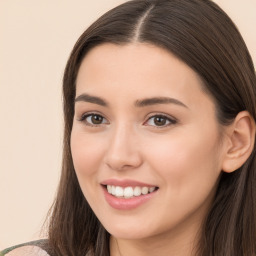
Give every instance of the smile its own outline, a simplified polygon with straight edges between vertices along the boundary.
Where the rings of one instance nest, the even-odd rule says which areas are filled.
[[[131,186],[125,187],[111,185],[107,185],[107,192],[112,195],[118,198],[123,198],[127,199],[140,196],[142,195],[146,195],[153,192],[158,188],[156,187],[149,187],[145,186],[141,187],[140,186],[132,187]]]
[[[102,182],[101,184],[106,202],[113,208],[119,210],[130,210],[134,209],[143,205],[147,202],[152,200],[158,193],[159,187],[152,184],[148,184],[136,181],[128,180],[122,180],[122,181],[114,179],[110,179]]]

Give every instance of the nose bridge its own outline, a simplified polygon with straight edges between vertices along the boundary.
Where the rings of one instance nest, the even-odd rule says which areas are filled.
[[[121,122],[113,128],[109,137],[109,146],[107,150],[106,157],[106,163],[111,169],[120,170],[126,167],[134,168],[140,166],[141,160],[138,148],[138,137],[133,126],[125,122]]]

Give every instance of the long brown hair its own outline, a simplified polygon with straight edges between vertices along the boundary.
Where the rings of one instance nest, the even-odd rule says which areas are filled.
[[[252,60],[245,44],[237,28],[230,19],[216,4],[209,0],[133,0],[125,3],[111,10],[102,16],[83,33],[75,45],[66,66],[63,82],[63,91],[65,126],[64,135],[63,164],[61,178],[56,199],[52,209],[49,230],[49,241],[54,250],[56,255],[69,256],[82,256],[86,255],[103,256],[109,256],[109,235],[94,214],[83,195],[78,182],[73,165],[70,147],[70,140],[74,111],[74,100],[76,89],[76,78],[81,62],[88,51],[97,45],[108,42],[120,45],[135,42],[146,42],[166,49],[190,66],[203,79],[205,92],[211,95],[215,102],[219,122],[224,125],[230,124],[240,111],[247,110],[256,121],[256,78]],[[256,254],[256,150],[254,145],[254,150],[249,158],[241,168],[230,174],[222,173],[212,207],[205,219],[197,254],[199,256],[251,256]]]

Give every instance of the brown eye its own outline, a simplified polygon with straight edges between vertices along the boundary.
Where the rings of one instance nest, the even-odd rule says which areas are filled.
[[[154,117],[153,121],[156,126],[162,126],[166,125],[167,121],[167,118],[159,116],[155,116],[157,117]]]
[[[92,115],[90,118],[92,123],[95,124],[101,124],[103,120],[103,117],[99,115]]]
[[[172,119],[169,117],[162,115],[156,115],[151,117],[150,117],[146,123],[146,125],[158,127],[165,127],[169,125],[177,123],[177,121],[173,119]]]
[[[96,125],[106,124],[107,122],[107,120],[105,118],[98,114],[87,114],[82,117],[81,121],[84,121],[87,125],[91,125],[94,126],[92,125],[98,126]]]

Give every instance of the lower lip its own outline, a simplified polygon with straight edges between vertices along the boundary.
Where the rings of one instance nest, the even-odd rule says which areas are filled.
[[[126,199],[122,198],[118,198],[108,193],[106,188],[107,187],[103,186],[104,195],[106,200],[111,207],[120,210],[131,210],[136,208],[140,206],[148,201],[153,198],[157,190],[148,194],[130,198]]]

